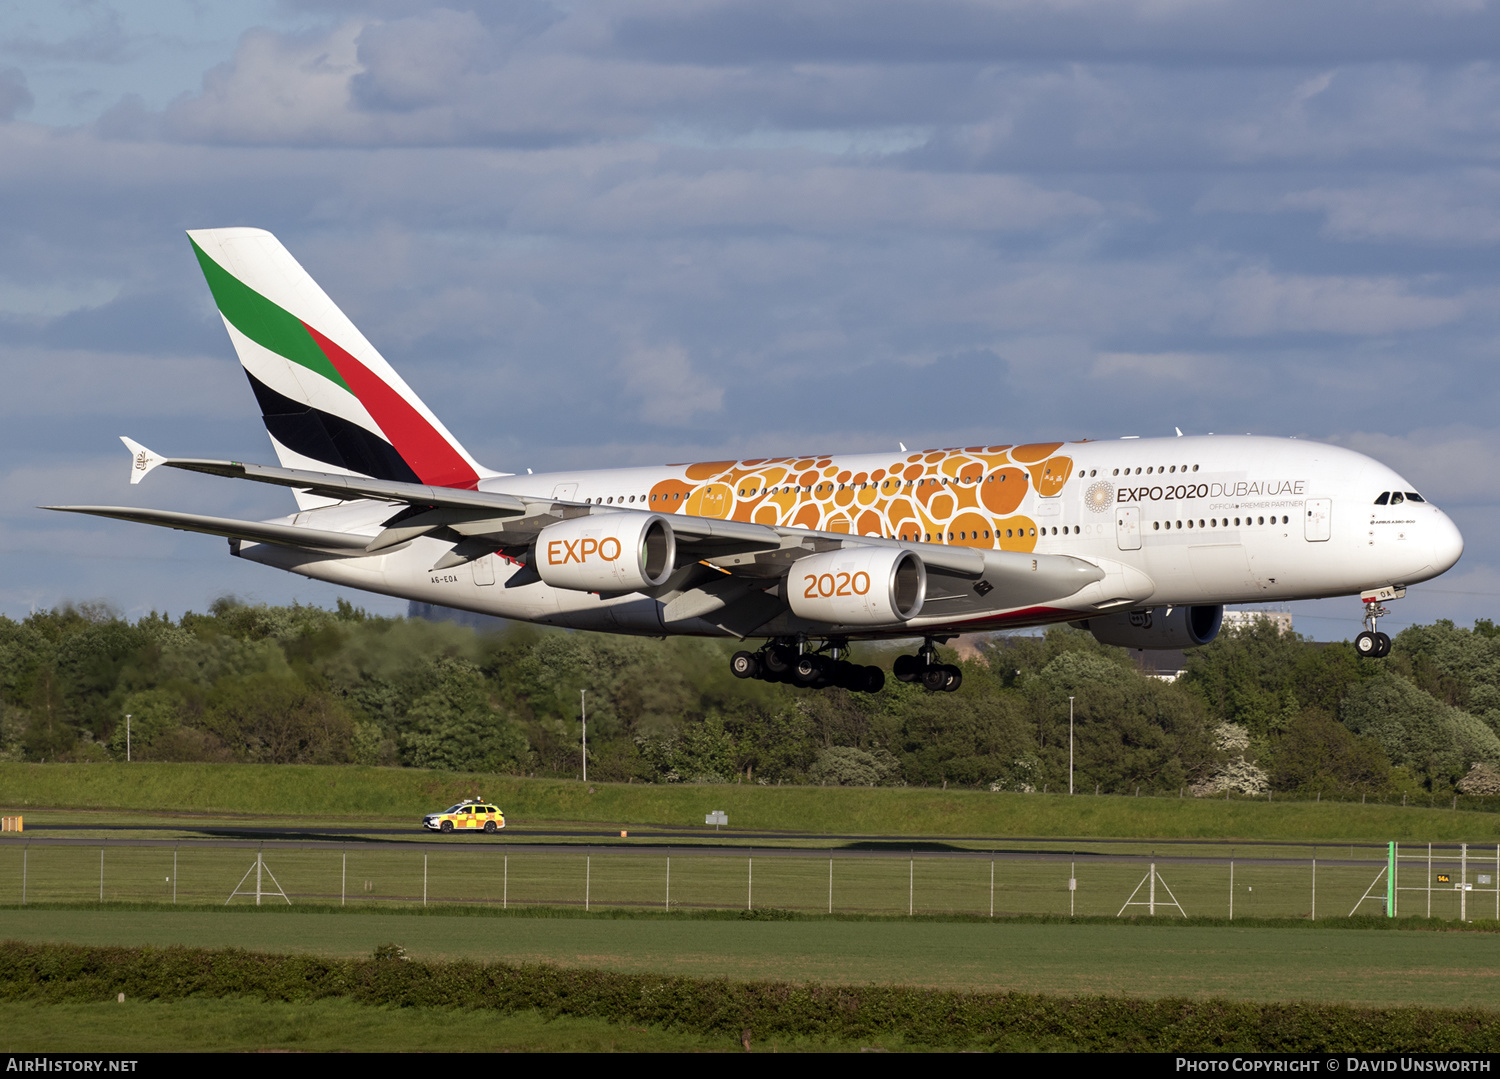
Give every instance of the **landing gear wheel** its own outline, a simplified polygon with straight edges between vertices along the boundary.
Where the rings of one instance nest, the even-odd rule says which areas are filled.
[[[732,657],[730,661],[731,672],[735,677],[743,679],[757,677],[761,672],[761,662],[754,654],[747,651],[738,651]]]
[[[961,670],[955,666],[949,665],[942,668],[947,675],[947,680],[943,688],[946,692],[956,692],[961,685],[963,678]]]
[[[930,692],[937,692],[947,690],[950,679],[950,669],[944,665],[932,665],[922,670],[921,679],[923,687]]]
[[[1391,639],[1384,632],[1378,632],[1375,634],[1376,642],[1376,651],[1373,656],[1376,658],[1383,658],[1389,655],[1391,648]]]
[[[1357,653],[1362,657],[1377,658],[1381,655],[1379,642],[1377,634],[1367,631],[1363,631],[1356,636],[1354,644]]]
[[[892,673],[898,681],[909,683],[921,679],[922,666],[917,656],[904,654],[897,657],[893,664]]]
[[[775,645],[764,649],[762,664],[765,671],[775,675],[782,675],[790,673],[798,658],[795,652],[785,646]]]
[[[445,834],[453,832],[453,822],[445,820],[440,823],[440,831]]]
[[[811,654],[805,654],[798,657],[793,669],[793,677],[796,683],[803,686],[812,686],[823,678],[827,670],[827,664],[821,657]]]
[[[494,834],[497,830],[497,824],[493,821],[487,821],[484,826],[484,831],[488,834]]]
[[[857,688],[864,692],[874,694],[882,691],[885,683],[885,673],[880,667],[871,665],[862,668],[855,668],[856,675],[861,677],[862,683]]]

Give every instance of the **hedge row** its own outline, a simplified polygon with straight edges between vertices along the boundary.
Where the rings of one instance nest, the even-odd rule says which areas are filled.
[[[830,986],[713,980],[527,965],[404,961],[398,947],[383,946],[372,959],[334,959],[305,955],[269,955],[230,949],[92,947],[0,941],[0,1000],[49,1003],[106,1001],[123,992],[129,999],[173,1001],[193,997],[234,997],[293,1003],[337,996],[370,1006],[536,1010],[545,1015],[584,1017],[738,1037],[748,1029],[757,1040],[777,1036],[854,1040],[899,1034],[910,1042],[944,1046],[1130,1051],[1385,1052],[1500,1052],[1500,1014],[1477,1009],[1361,1008],[1327,1004],[1265,1004],[1216,1000],[1055,997],[1018,993],[968,993],[890,986]]]

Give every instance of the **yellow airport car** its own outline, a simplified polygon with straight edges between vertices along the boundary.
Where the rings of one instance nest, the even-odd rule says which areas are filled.
[[[505,827],[505,820],[502,812],[495,806],[483,800],[475,799],[459,803],[443,811],[425,816],[422,823],[424,829],[450,833],[454,831],[483,831],[491,834]]]

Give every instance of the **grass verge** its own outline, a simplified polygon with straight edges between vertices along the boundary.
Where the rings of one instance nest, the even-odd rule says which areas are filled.
[[[515,825],[535,820],[701,827],[706,811],[724,809],[734,828],[841,835],[870,835],[1213,838],[1301,841],[1495,842],[1500,836],[1500,814],[1385,805],[1111,796],[1025,794],[907,788],[844,788],[610,784],[357,766],[166,764],[159,763],[27,764],[0,762],[0,805],[15,813],[39,807],[252,814],[346,820],[355,815],[416,819],[461,798],[480,794],[499,803]]]
[[[1228,999],[1265,1004],[1294,1000],[1367,1007],[1491,1008],[1500,996],[1500,974],[1488,955],[1494,932],[1391,932],[1383,928],[1310,925],[1135,923],[1098,919],[1076,924],[1040,919],[989,922],[973,919],[780,918],[770,911],[753,918],[716,916],[550,917],[535,911],[488,917],[378,913],[183,909],[134,910],[5,910],[3,935],[32,944],[72,944],[90,947],[246,949],[273,954],[297,953],[347,961],[370,955],[381,943],[398,942],[415,959],[587,967],[631,974],[823,985],[906,985],[946,991],[1019,992],[1068,997],[1103,994],[1140,999]]]
[[[0,943],[0,1000],[16,1004],[74,1005],[113,1000],[164,1002],[239,999],[286,1004],[338,1000],[373,1008],[428,1009],[463,1007],[503,1014],[600,1020],[617,1027],[635,1026],[727,1039],[785,1038],[866,1043],[890,1037],[921,1047],[1035,1050],[1190,1052],[1494,1052],[1500,1049],[1500,1015],[1484,1009],[1362,1008],[1328,1004],[1263,1004],[1222,1000],[1141,1000],[1100,996],[1054,997],[1023,993],[971,993],[892,986],[829,986],[702,979],[530,965],[422,962],[396,959],[335,959],[179,948],[98,948]]]
[[[0,1003],[0,1024],[10,1033],[6,1041],[12,1053],[77,1053],[248,1052],[265,1051],[397,1053],[421,1052],[703,1052],[741,1050],[740,1045],[725,1037],[612,1023],[593,1018],[547,1017],[533,1010],[502,1014],[487,1010],[369,1006],[338,998],[296,1003],[250,999],[225,998],[209,1000],[43,1004],[35,1003]],[[776,1051],[837,1051],[841,1045],[801,1042],[776,1046]]]

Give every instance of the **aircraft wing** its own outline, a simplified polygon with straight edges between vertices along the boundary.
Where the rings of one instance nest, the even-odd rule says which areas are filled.
[[[330,551],[346,555],[364,548],[368,538],[346,533],[271,523],[239,520],[172,511],[127,507],[97,506],[43,506],[48,510],[86,514],[204,534],[309,549]]]
[[[1108,582],[1109,573],[1094,562],[1073,556],[1000,551],[766,525],[665,513],[677,541],[678,565],[689,571],[656,591],[668,622],[742,610],[755,612],[748,620],[762,624],[787,608],[773,588],[799,558],[841,548],[875,546],[912,550],[929,572],[926,602],[914,627],[1062,600],[1090,589],[1089,609],[1106,610],[1142,599],[1141,582]],[[161,466],[305,490],[341,500],[366,499],[391,503],[394,511],[374,538],[313,529],[119,507],[48,507],[268,543],[370,555],[428,535],[452,544],[432,569],[450,568],[496,552],[521,560],[543,529],[558,522],[600,512],[597,504],[463,489],[218,460],[165,458],[128,439],[122,439],[133,454],[131,483]]]

